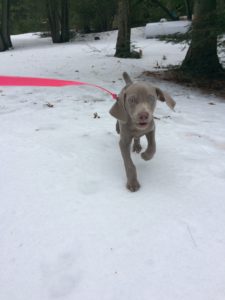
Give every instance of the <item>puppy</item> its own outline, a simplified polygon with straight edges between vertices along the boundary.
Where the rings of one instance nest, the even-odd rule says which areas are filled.
[[[120,93],[117,102],[111,107],[110,114],[117,119],[116,129],[120,136],[120,140],[119,144],[124,163],[127,179],[127,188],[133,192],[137,191],[140,187],[137,177],[136,168],[131,158],[131,153],[130,149],[132,140],[134,140],[133,147],[133,151],[140,153],[142,149],[140,143],[140,137],[144,135],[146,136],[148,144],[146,150],[140,155],[145,161],[150,160],[154,155],[156,150],[155,133],[155,125],[153,115],[156,105],[157,99],[165,103],[172,109],[174,109],[176,102],[172,99],[170,95],[160,89],[145,82],[139,82],[133,83],[128,74],[124,71],[123,75],[126,85]]]

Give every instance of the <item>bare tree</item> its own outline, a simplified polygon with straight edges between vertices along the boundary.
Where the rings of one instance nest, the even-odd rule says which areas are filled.
[[[124,57],[122,58],[130,57],[131,55],[130,39],[131,35],[130,20],[130,1],[128,0],[118,0],[118,33],[116,47],[116,51],[115,56],[118,57]]]
[[[69,4],[68,0],[61,0],[61,33],[62,41],[64,42],[68,42],[70,39],[69,20]]]
[[[0,31],[0,52],[7,50],[1,33]]]
[[[194,16],[192,32],[192,38],[190,46],[185,58],[183,62],[181,67],[185,72],[203,76],[208,77],[216,77],[222,74],[223,70],[218,58],[217,51],[217,39],[216,20],[217,16],[216,7],[216,0],[195,0],[194,11]]]
[[[11,41],[9,28],[10,6],[10,0],[2,0],[1,7],[1,17],[0,36],[0,51],[4,51],[12,47],[12,43]]]
[[[47,9],[48,17],[53,43],[59,43],[68,42],[69,40],[69,0],[47,0]]]
[[[186,9],[187,16],[188,20],[192,20],[192,1],[190,0],[184,0]]]

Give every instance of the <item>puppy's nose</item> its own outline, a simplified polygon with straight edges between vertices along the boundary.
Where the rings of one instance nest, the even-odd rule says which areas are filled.
[[[149,113],[147,112],[141,112],[139,115],[139,117],[140,121],[144,121],[148,120],[149,116]]]

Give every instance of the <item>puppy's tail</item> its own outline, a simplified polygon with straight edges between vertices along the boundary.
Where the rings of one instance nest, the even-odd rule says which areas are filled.
[[[133,83],[130,77],[127,72],[124,72],[123,75],[124,80],[127,86],[128,85],[129,85]]]

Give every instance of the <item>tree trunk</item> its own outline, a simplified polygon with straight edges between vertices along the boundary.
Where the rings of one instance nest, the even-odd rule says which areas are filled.
[[[1,36],[0,49],[5,49],[0,51],[2,51],[6,50],[12,47],[12,44],[9,31],[9,25],[10,7],[10,0],[2,0],[2,6],[1,25]]]
[[[51,33],[53,43],[59,43],[68,42],[70,38],[69,23],[69,0],[47,0],[47,9],[49,22]]]
[[[130,5],[129,0],[118,0],[118,33],[116,47],[116,51],[115,56],[117,57],[126,58],[131,56],[130,43],[131,30],[130,25]]]
[[[69,5],[68,0],[61,0],[61,34],[62,42],[69,42],[70,38],[69,23]]]
[[[216,77],[222,72],[222,67],[219,62],[219,59],[217,53],[217,44],[216,19],[216,0],[196,0],[194,10],[194,16],[192,32],[192,41],[181,67],[185,72],[193,74],[211,78]]]
[[[192,6],[190,0],[184,0],[185,3],[187,16],[188,20],[192,20]]]
[[[62,42],[61,33],[60,17],[59,13],[58,2],[57,0],[47,0],[47,8],[49,23],[51,31],[52,39],[53,43],[60,43]]]
[[[1,32],[0,33],[0,52],[2,52],[6,50],[7,50],[7,48],[4,42]]]

